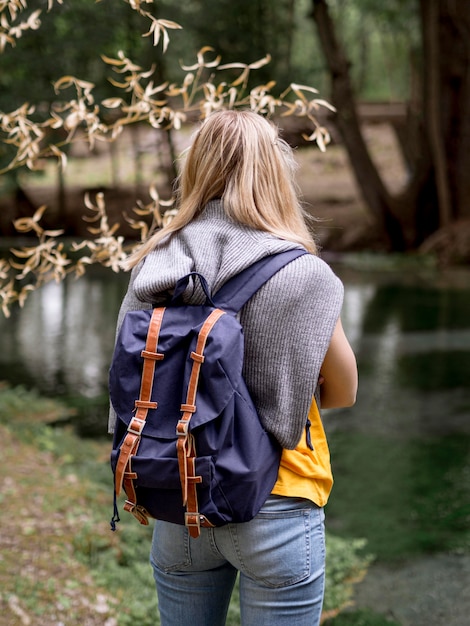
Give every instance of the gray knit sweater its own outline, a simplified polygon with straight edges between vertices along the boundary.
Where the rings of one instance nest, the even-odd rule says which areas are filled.
[[[341,309],[344,287],[326,263],[315,255],[302,255],[282,269],[260,289],[241,311],[240,320],[244,330],[245,342],[244,377],[265,428],[275,436],[284,448],[293,449],[298,444],[305,426],[309,408],[317,386],[320,369]],[[273,253],[299,247],[297,244],[279,239],[267,233],[235,223],[226,216],[220,201],[210,202],[200,216],[181,230],[166,239],[132,272],[127,293],[122,304],[118,320],[118,331],[126,311],[147,308],[164,301],[179,279],[193,270],[203,274],[213,292],[217,291],[227,280],[260,258]],[[201,287],[187,287],[186,301],[197,304],[205,301]],[[109,426],[110,433],[114,430],[115,414],[111,408]]]

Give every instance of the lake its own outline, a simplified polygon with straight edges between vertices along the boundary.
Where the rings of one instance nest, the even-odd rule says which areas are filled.
[[[368,538],[368,549],[380,559],[388,561],[439,551],[470,551],[470,492],[470,269],[438,270],[404,266],[400,271],[385,260],[359,265],[360,256],[354,262],[333,266],[345,283],[343,323],[357,356],[361,382],[356,405],[351,409],[325,411],[324,419],[331,446],[335,485],[327,511],[329,528],[339,534]],[[105,435],[107,410],[106,385],[118,308],[127,284],[127,277],[98,268],[76,282],[73,278],[61,284],[51,283],[31,295],[22,310],[14,310],[10,319],[0,318],[0,380],[37,388],[45,395],[60,396],[78,408],[77,429],[85,436]]]

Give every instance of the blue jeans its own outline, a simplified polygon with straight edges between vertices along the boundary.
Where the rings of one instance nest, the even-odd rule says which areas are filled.
[[[324,510],[306,499],[270,496],[258,515],[248,523],[232,524],[212,529],[201,529],[201,536],[195,540],[190,537],[185,527],[160,521],[155,523],[152,545],[151,558],[157,589],[162,626],[224,626],[237,572],[240,572],[240,601],[241,623],[246,626],[317,626],[320,622],[324,589],[325,566]]]

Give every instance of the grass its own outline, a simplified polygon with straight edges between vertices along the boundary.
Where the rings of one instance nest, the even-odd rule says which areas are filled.
[[[57,457],[49,451],[55,437],[46,428],[35,425],[34,429],[40,436],[37,447],[23,440],[24,426],[17,422],[13,427],[0,424],[0,436],[5,447],[0,479],[2,487],[0,545],[1,549],[0,570],[0,625],[65,623],[69,626],[88,624],[103,624],[104,609],[108,614],[114,600],[107,591],[96,587],[89,569],[76,558],[73,541],[77,528],[93,521],[93,514],[87,507],[87,488],[75,474],[63,471],[67,463],[65,456]]]
[[[148,560],[151,530],[137,524],[133,517],[124,513],[117,533],[109,531],[109,520],[112,514],[112,481],[108,462],[109,442],[80,439],[70,427],[51,427],[71,411],[58,402],[42,398],[28,389],[0,386],[0,435],[3,445],[4,456],[0,471],[1,496],[0,543],[0,626],[30,624],[63,623],[69,626],[126,626],[137,623],[141,626],[154,626],[158,624],[156,593]],[[328,536],[327,594],[325,601],[325,615],[334,616],[350,602],[354,585],[364,574],[371,558],[363,555],[364,542]],[[236,589],[230,608],[226,625],[235,626],[240,623]]]
[[[0,389],[0,436],[5,446],[5,456],[0,475],[2,497],[0,578],[1,600],[0,625],[63,623],[68,626],[129,624],[137,618],[141,624],[155,624],[156,604],[154,588],[148,565],[148,541],[142,528],[124,519],[120,534],[110,532],[108,522],[112,513],[112,497],[111,478],[107,460],[109,444],[80,439],[69,428],[53,428],[46,423],[67,412],[59,403],[42,399],[34,393],[21,388],[16,390]]]
[[[346,612],[332,619],[328,619],[324,622],[324,626],[400,626],[400,623],[389,619],[381,615],[369,610],[357,610],[359,611]]]

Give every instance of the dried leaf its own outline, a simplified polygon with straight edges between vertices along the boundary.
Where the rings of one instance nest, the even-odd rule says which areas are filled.
[[[100,103],[105,107],[111,109],[118,108],[124,104],[124,100],[121,98],[109,98],[104,100]]]

